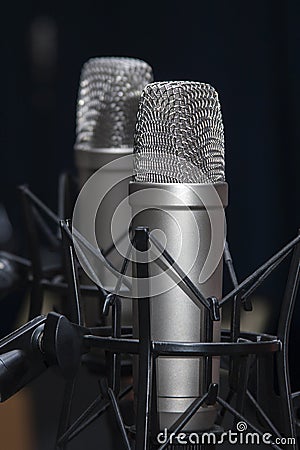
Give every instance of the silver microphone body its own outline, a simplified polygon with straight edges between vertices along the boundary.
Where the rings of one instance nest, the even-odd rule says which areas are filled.
[[[101,174],[95,176],[94,182],[90,184],[89,191],[90,197],[97,199],[100,193],[107,192],[100,205],[97,213],[96,228],[97,243],[105,255],[113,243],[112,235],[110,225],[117,206],[127,197],[129,182],[132,178],[133,165],[132,158],[132,149],[126,148],[112,148],[104,149],[103,148],[86,150],[76,149],[76,161],[78,169],[80,186],[83,187],[88,180],[101,168]],[[108,268],[95,259],[93,266],[97,272],[97,274],[104,287],[109,291],[114,289],[116,282],[116,278]],[[126,230],[126,227],[130,220],[129,210],[127,210],[128,216],[124,216],[122,221],[114,222],[114,236],[116,240],[121,239]],[[95,213],[91,208],[91,202],[87,201],[86,203],[81,202],[81,209],[80,214],[84,223],[86,216]],[[119,255],[112,251],[107,257],[114,266],[119,266]],[[87,240],[91,241],[91,238],[85,230],[83,222],[80,228]],[[113,188],[108,190],[107,188],[114,184]]]
[[[225,219],[224,210],[227,205],[227,184],[224,177],[224,141],[223,128],[217,94],[212,87],[203,83],[183,82],[153,83],[144,89],[141,99],[136,129],[134,163],[135,182],[130,183],[130,203],[132,210],[132,227],[144,226],[149,228],[185,273],[205,297],[222,298],[223,266],[222,259],[225,236]],[[162,259],[154,255],[149,265],[149,286],[151,310],[151,339],[172,342],[205,342],[207,313],[204,306],[196,305],[192,294]],[[194,400],[207,392],[207,382],[219,383],[219,357],[212,357],[210,381],[206,379],[204,357],[159,357],[157,363],[157,402],[160,430],[169,429]],[[214,425],[218,407],[203,405],[184,427],[185,431],[205,431]],[[138,299],[133,302],[134,334],[138,338]],[[212,341],[220,341],[220,322],[214,322]],[[137,365],[136,361],[134,369],[135,396],[137,401]]]
[[[128,184],[133,172],[133,164],[132,160],[134,131],[135,127],[138,104],[141,92],[144,86],[153,80],[152,69],[146,62],[134,58],[118,57],[102,57],[89,59],[82,68],[78,97],[75,154],[76,166],[78,170],[80,188],[84,188],[85,184],[95,174],[93,181],[88,187],[89,199],[85,202],[81,200],[77,226],[88,242],[94,242],[93,237],[95,231],[97,244],[110,263],[119,269],[122,258],[115,249],[114,242],[122,238],[126,232],[126,228],[130,220],[130,214],[128,209],[120,222],[114,224],[114,233],[112,237],[111,226],[112,219],[117,206],[128,196]],[[101,261],[89,254],[89,260],[103,287],[109,291],[114,289],[118,278]],[[95,216],[95,228],[86,225],[87,218],[95,215],[95,209],[92,199],[98,199],[104,192],[105,194]],[[124,300],[125,318],[126,324],[131,322],[131,304],[130,300]],[[89,304],[90,316],[95,315],[91,299]]]
[[[227,206],[227,183],[205,184],[170,184],[130,182],[131,205],[133,217],[132,222],[133,229],[139,226],[148,226],[150,231],[161,230],[165,233],[167,240],[166,249],[191,280],[206,298],[211,297],[222,298],[222,273],[223,267],[222,258],[225,228],[223,209]],[[193,301],[193,297],[180,280],[173,279],[175,286],[170,288],[172,274],[167,274],[158,281],[154,278],[165,269],[151,261],[149,278],[151,303],[151,338],[158,341],[195,342],[205,342],[206,321],[205,316],[205,307],[199,308]],[[203,358],[182,358],[160,357],[157,363],[157,388],[160,429],[169,428],[197,397],[204,395],[208,387],[203,385],[205,378]],[[190,431],[208,430],[213,424],[216,416],[216,406],[201,407],[184,429]],[[219,383],[219,357],[212,357],[212,376],[210,382]],[[138,338],[138,300],[133,302],[134,334]],[[205,282],[199,283],[199,277],[209,256],[210,262],[206,272],[213,271]],[[213,341],[220,341],[220,321],[213,324]],[[211,247],[211,230],[213,225],[216,233],[213,252],[209,255]],[[160,286],[168,291],[155,295]],[[195,251],[200,237],[200,247]],[[136,192],[142,194],[135,199]]]

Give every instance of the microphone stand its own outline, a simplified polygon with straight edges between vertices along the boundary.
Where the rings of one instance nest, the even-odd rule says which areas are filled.
[[[150,339],[150,300],[147,296],[139,299],[139,338],[132,338],[132,327],[121,327],[121,297],[103,292],[105,298],[104,307],[106,314],[111,306],[114,310],[112,327],[84,328],[80,308],[80,284],[78,280],[72,234],[67,221],[61,221],[61,228],[69,293],[74,304],[70,310],[70,319],[53,311],[46,316],[39,316],[0,341],[0,385],[1,401],[4,401],[42,373],[50,366],[56,366],[63,377],[71,383],[74,378],[85,355],[96,346],[112,356],[106,360],[110,368],[107,383],[101,386],[101,395],[70,425],[67,420],[61,427],[57,440],[57,449],[65,449],[68,443],[108,409],[112,409],[124,447],[129,450],[179,449],[179,445],[171,442],[172,435],[178,435],[200,406],[218,404],[221,408],[214,428],[210,430],[216,437],[216,442],[193,445],[193,449],[215,448],[218,437],[224,430],[222,423],[226,412],[232,415],[235,423],[242,422],[262,439],[265,432],[272,431],[271,447],[279,450],[283,447],[275,442],[275,438],[288,440],[284,448],[297,449],[294,406],[298,404],[299,394],[290,392],[287,352],[290,324],[299,284],[300,234],[242,282],[238,284],[229,250],[225,248],[225,260],[235,288],[218,302],[213,298],[206,299],[165,250],[161,252],[161,257],[170,265],[193,295],[194,301],[206,311],[207,319],[206,341],[189,343],[157,341]],[[156,361],[159,356],[202,358],[206,359],[206,391],[202,397],[195,400],[190,406],[170,428],[164,444],[159,444],[156,439],[159,431],[156,398]],[[250,295],[291,252],[293,252],[287,284],[281,311],[277,336],[261,333],[246,333],[240,331],[240,308],[251,309]],[[119,405],[120,400],[132,389],[131,385],[120,391],[120,356],[125,353],[137,356],[140,360],[138,378],[138,399],[135,425],[129,427],[123,420]],[[229,393],[225,400],[221,397],[218,385],[210,382],[210,363],[213,356],[228,356],[230,361],[228,379]],[[211,342],[212,322],[220,320],[220,308],[230,301],[232,308],[230,329],[222,332],[222,342]],[[133,244],[138,251],[145,252],[150,242],[161,250],[159,243],[149,236],[147,226],[134,229]],[[250,374],[249,365],[254,359],[257,369],[256,390],[250,389],[249,384]],[[149,263],[136,262],[136,272],[139,278],[147,278],[149,273]],[[246,402],[250,402],[260,420],[257,424],[247,418]],[[279,396],[272,388],[274,376],[278,376]],[[120,279],[125,274],[129,259],[129,254],[124,260]],[[71,392],[66,401],[71,404],[72,396]],[[237,406],[232,406],[232,400],[235,396]],[[276,360],[276,375],[272,362]]]

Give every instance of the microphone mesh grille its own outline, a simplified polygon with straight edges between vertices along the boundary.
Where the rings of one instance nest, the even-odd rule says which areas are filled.
[[[133,138],[136,121],[136,115],[141,92],[145,85],[153,81],[152,68],[145,62],[134,58],[116,57],[102,57],[91,59],[84,64],[81,74],[77,105],[76,148],[87,149],[92,148],[133,147]]]
[[[216,90],[208,84],[198,82],[182,81],[174,81],[170,82],[156,82],[145,87],[142,93],[138,109],[134,148],[134,180],[142,182],[173,183],[212,183],[225,181],[224,140],[224,132],[220,104]]]

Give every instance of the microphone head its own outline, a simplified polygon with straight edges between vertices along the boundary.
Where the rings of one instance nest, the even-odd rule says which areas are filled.
[[[133,147],[133,138],[139,99],[144,86],[153,81],[152,68],[145,62],[134,58],[116,57],[101,57],[91,59],[84,64],[81,74],[77,107],[76,148],[84,149]]]
[[[139,105],[134,142],[134,181],[160,183],[212,183],[225,182],[224,140],[224,131],[220,104],[216,90],[208,84],[188,81],[174,81],[170,82],[157,82],[147,85],[142,93]]]

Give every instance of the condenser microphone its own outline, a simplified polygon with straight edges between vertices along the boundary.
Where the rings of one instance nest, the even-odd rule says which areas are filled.
[[[92,198],[98,199],[100,194],[106,193],[98,209],[95,230],[98,245],[106,259],[116,267],[120,266],[122,259],[116,250],[114,243],[126,235],[126,226],[130,219],[129,215],[121,220],[114,229],[114,234],[112,238],[111,225],[113,215],[118,205],[128,194],[128,184],[132,176],[133,167],[132,163],[133,141],[138,105],[142,89],[149,83],[153,81],[152,69],[147,63],[139,59],[123,57],[101,57],[91,59],[84,64],[81,74],[77,108],[77,118],[75,151],[77,168],[79,173],[79,184],[82,189],[89,178],[97,171],[101,170],[94,179],[93,187],[89,186],[89,200],[80,203],[80,210],[77,214],[81,222],[78,227],[89,242],[93,239],[85,229],[86,218],[94,214]],[[116,286],[116,278],[106,266],[95,259],[93,266],[97,269],[99,278],[106,289],[110,291]]]
[[[224,132],[220,105],[217,92],[209,84],[185,81],[151,83],[143,90],[138,111],[134,147],[134,181],[130,183],[130,202],[132,210],[132,227],[148,227],[151,232],[206,298],[213,297],[220,299],[222,295],[222,259],[225,236],[225,224],[224,209],[227,204],[227,185],[225,181]],[[206,311],[195,304],[191,293],[185,289],[179,278],[149,249],[149,290],[145,296],[150,296],[151,310],[151,338],[156,341],[205,342]],[[159,357],[157,364],[157,403],[160,430],[169,429],[196,399],[207,392],[207,383],[203,358],[189,358]],[[216,406],[202,406],[185,427],[186,432],[210,429],[216,417]],[[219,360],[216,356],[212,362],[210,382],[219,383]],[[213,340],[217,342],[220,338],[220,322],[213,322]],[[137,309],[138,299],[134,303],[134,335],[138,337]]]

